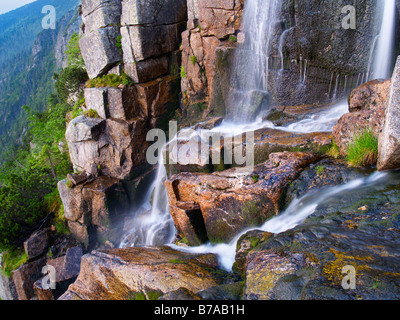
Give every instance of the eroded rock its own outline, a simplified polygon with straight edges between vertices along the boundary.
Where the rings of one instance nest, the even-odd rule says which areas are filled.
[[[221,284],[224,273],[217,269],[218,264],[215,256],[211,254],[199,255],[180,252],[167,247],[152,247],[150,248],[139,248],[117,249],[102,251],[95,251],[82,257],[81,271],[76,281],[69,288],[69,294],[64,295],[65,298],[76,296],[85,300],[120,300],[135,299],[139,294],[147,299],[157,298],[167,293],[183,288],[195,293],[208,288]]]
[[[212,242],[227,242],[245,228],[259,225],[279,212],[281,198],[288,184],[295,179],[304,168],[318,159],[317,155],[309,153],[293,153],[285,152],[270,155],[270,160],[262,164],[255,166],[253,170],[241,174],[235,169],[230,169],[222,172],[210,174],[198,173],[182,173],[172,176],[165,184],[167,189],[170,208],[178,231],[191,238],[189,231],[197,227],[191,223],[189,212],[181,209],[183,204],[198,205],[202,214],[208,239]]]

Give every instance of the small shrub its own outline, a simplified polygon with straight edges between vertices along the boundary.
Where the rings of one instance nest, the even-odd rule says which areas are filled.
[[[74,186],[73,182],[69,180],[66,182],[66,185],[68,189],[72,189]]]
[[[252,179],[254,183],[257,183],[259,180],[259,175],[255,175],[251,177],[253,178]]]
[[[376,164],[378,157],[378,139],[373,133],[370,129],[364,129],[362,132],[356,135],[353,140],[350,144],[347,151],[347,159],[348,165],[353,167],[366,166],[371,166]]]

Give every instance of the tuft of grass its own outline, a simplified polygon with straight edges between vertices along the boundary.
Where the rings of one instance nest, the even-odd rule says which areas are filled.
[[[229,41],[233,43],[236,43],[237,41],[237,37],[233,35],[230,35],[229,37]]]
[[[134,84],[133,80],[127,75],[124,72],[120,75],[112,74],[104,75],[100,77],[88,80],[86,83],[86,87],[89,88],[110,87],[117,87],[122,84],[128,86],[130,86]]]
[[[88,110],[83,111],[83,115],[86,117],[93,118],[100,118],[100,117],[97,111],[92,109],[88,109]]]
[[[328,150],[326,154],[328,154],[326,155],[335,159],[338,159],[340,156],[340,151],[338,146],[334,141]]]
[[[353,140],[350,144],[347,151],[347,159],[348,165],[354,167],[367,166],[371,166],[376,164],[378,157],[378,138],[373,133],[371,129],[365,129],[356,135]]]

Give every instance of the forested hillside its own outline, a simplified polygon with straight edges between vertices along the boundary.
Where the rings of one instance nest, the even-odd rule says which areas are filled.
[[[17,144],[21,144],[27,128],[27,115],[21,107],[28,104],[33,111],[41,111],[45,109],[47,99],[54,89],[53,75],[61,65],[61,61],[57,61],[55,53],[60,50],[63,44],[67,43],[73,32],[77,32],[81,21],[77,9],[77,5],[80,1],[75,0],[61,1],[39,1],[0,16],[0,27],[2,31],[0,37],[0,163],[4,162],[8,154],[13,154]],[[40,25],[44,15],[41,9],[45,4],[55,5],[57,17],[56,30],[43,30]]]

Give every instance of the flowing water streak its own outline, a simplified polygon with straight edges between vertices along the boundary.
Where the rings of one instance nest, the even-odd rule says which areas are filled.
[[[396,15],[396,0],[383,0],[379,2],[380,10],[377,11],[382,18],[382,22],[380,28],[379,37],[377,45],[376,53],[374,57],[373,76],[376,79],[385,79],[391,76],[392,71],[395,29],[396,23],[395,19]]]
[[[162,152],[161,152],[159,160],[155,179],[144,197],[143,203],[138,210],[136,210],[130,223],[132,226],[130,230],[123,238],[119,246],[120,248],[137,246],[136,247],[142,246],[163,245],[167,243],[171,243],[175,237],[176,232],[172,217],[171,216],[169,210],[167,193],[164,184],[167,178],[167,174],[164,163]]]
[[[184,248],[174,245],[169,246],[179,250],[194,253],[212,253],[217,255],[219,260],[220,266],[226,270],[231,271],[235,258],[237,242],[242,235],[252,230],[258,230],[278,234],[294,228],[301,223],[308,217],[313,214],[319,205],[343,193],[347,193],[363,187],[368,187],[378,183],[382,185],[382,180],[389,174],[385,172],[376,172],[368,177],[355,180],[342,185],[320,189],[316,191],[312,191],[297,199],[293,200],[289,206],[284,212],[268,221],[258,228],[250,228],[243,231],[239,234],[229,243],[215,244],[217,245],[206,244],[201,246],[189,248]]]
[[[252,98],[250,93],[257,90],[262,91],[267,91],[268,78],[269,74],[269,62],[271,54],[271,48],[275,25],[279,18],[281,5],[281,0],[247,0],[246,3],[243,16],[244,26],[243,31],[246,35],[244,44],[240,45],[236,51],[235,56],[235,61],[232,72],[234,76],[232,82],[234,85],[229,101],[229,109],[232,120],[238,122],[250,122],[252,120]]]

